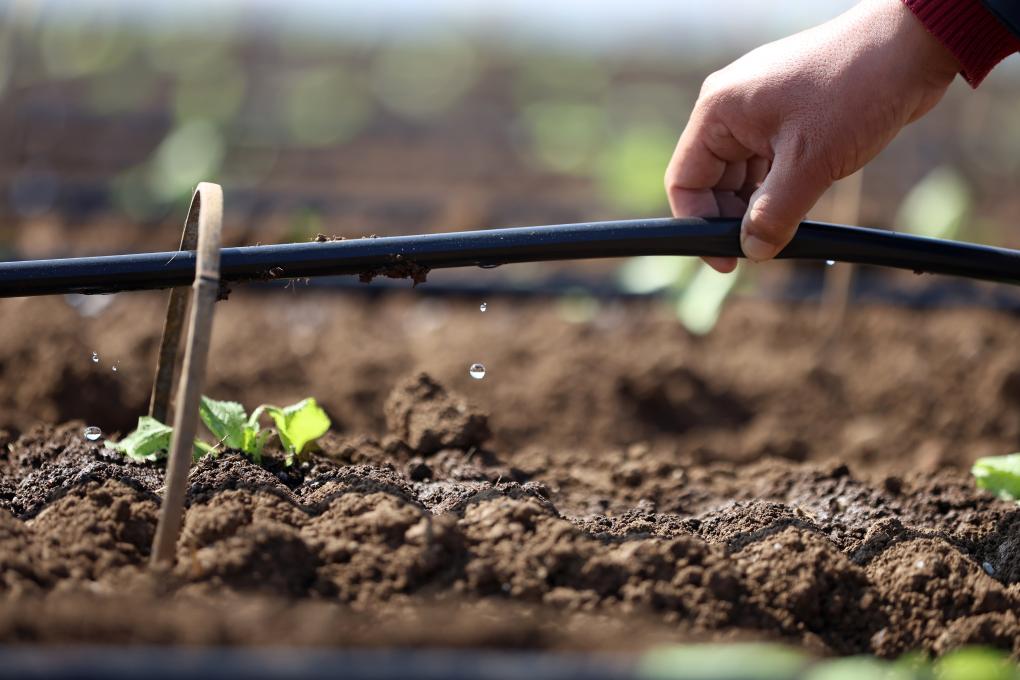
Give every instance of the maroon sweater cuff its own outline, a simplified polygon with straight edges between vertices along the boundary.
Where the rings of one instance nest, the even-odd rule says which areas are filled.
[[[961,63],[961,74],[975,88],[999,62],[1011,54],[1020,50],[1020,41],[1015,37],[977,0],[902,0],[924,25]]]

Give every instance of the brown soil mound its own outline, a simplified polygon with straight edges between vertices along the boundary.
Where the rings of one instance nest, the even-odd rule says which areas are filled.
[[[96,317],[84,318],[58,298],[0,301],[7,323],[0,327],[0,423],[9,428],[0,473],[0,542],[3,546],[0,639],[47,641],[457,645],[639,649],[666,640],[761,638],[786,640],[823,653],[942,651],[976,642],[1019,651],[1020,511],[974,489],[965,469],[977,455],[1006,452],[1020,446],[1018,323],[1005,315],[971,310],[924,313],[885,309],[855,310],[838,342],[826,345],[813,310],[737,300],[710,337],[691,337],[655,305],[608,306],[588,324],[566,322],[553,305],[491,301],[483,315],[475,305],[403,297],[370,302],[302,293],[273,298],[236,295],[219,309],[207,393],[253,405],[316,396],[335,420],[317,455],[290,469],[272,454],[262,468],[233,453],[200,462],[191,472],[186,519],[174,572],[160,576],[145,568],[163,482],[161,468],[129,464],[81,435],[85,423],[123,432],[145,408],[164,297],[120,296]],[[473,362],[486,363],[484,381],[466,375]],[[32,423],[84,418],[57,428]]]
[[[202,460],[191,473],[186,520],[173,573],[156,575],[145,568],[163,480],[161,468],[124,463],[81,436],[81,424],[36,428],[12,444],[3,464],[0,539],[4,548],[0,633],[7,641],[192,643],[405,644],[639,649],[666,640],[761,638],[794,642],[820,653],[896,655],[916,648],[940,653],[961,644],[988,644],[1020,652],[1020,630],[1014,613],[1020,603],[1014,559],[1016,509],[975,490],[960,472],[907,475],[867,485],[840,464],[800,464],[772,457],[748,464],[691,462],[643,446],[606,454],[605,468],[618,470],[610,485],[591,485],[610,512],[565,511],[580,498],[586,475],[602,474],[568,451],[549,457],[542,469],[527,471],[480,447],[485,441],[485,417],[425,374],[399,384],[387,401],[391,430],[382,445],[370,437],[327,436],[320,453],[290,469],[272,454],[263,468],[234,453]],[[449,629],[409,625],[455,617]],[[287,625],[309,617],[320,626]],[[665,485],[672,500],[659,507]],[[88,611],[88,627],[76,619]]]

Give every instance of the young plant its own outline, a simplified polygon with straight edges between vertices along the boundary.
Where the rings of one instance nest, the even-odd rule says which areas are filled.
[[[1004,500],[1020,500],[1020,452],[1007,455],[978,458],[973,465],[971,471],[978,487],[991,491]]]
[[[286,407],[259,405],[249,417],[240,403],[214,400],[203,396],[200,403],[199,417],[219,442],[214,446],[196,439],[194,456],[196,460],[203,455],[216,452],[221,446],[242,452],[260,464],[265,445],[274,430],[270,428],[262,429],[259,420],[263,414],[268,414],[274,422],[276,431],[285,450],[286,465],[290,465],[306,450],[309,445],[328,431],[332,422],[312,397]],[[141,416],[136,429],[118,442],[106,441],[105,446],[139,462],[152,462],[165,457],[170,444],[172,428],[148,416]]]
[[[118,451],[130,458],[140,462],[153,462],[166,456],[170,443],[172,428],[149,416],[140,416],[136,429],[118,442],[106,441],[105,446],[113,450]],[[210,446],[197,439],[194,443],[194,454],[195,460],[211,450]]]
[[[248,417],[242,405],[236,402],[217,401],[202,396],[200,407],[200,416],[209,429],[226,447],[242,451],[256,462],[260,462],[263,449],[273,430],[262,430],[259,421],[263,413],[268,413],[276,426],[276,431],[285,450],[287,466],[293,464],[295,458],[303,453],[307,445],[327,432],[331,424],[329,418],[313,398],[308,398],[290,406],[282,408],[268,404],[259,406]]]
[[[216,401],[202,395],[199,410],[200,418],[212,434],[227,448],[241,451],[250,457],[257,463],[261,462],[262,451],[271,431],[261,430],[258,421],[259,408],[249,419],[241,403],[226,401]]]
[[[257,408],[252,417],[257,421],[263,410],[268,413],[273,420],[280,440],[286,451],[286,461],[288,465],[292,464],[295,457],[300,456],[309,445],[327,432],[331,424],[330,420],[322,408],[318,406],[314,398],[307,398],[292,405],[281,408],[269,405],[264,405]]]

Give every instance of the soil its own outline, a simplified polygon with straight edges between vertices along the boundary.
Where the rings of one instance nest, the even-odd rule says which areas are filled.
[[[834,341],[820,328],[816,309],[737,299],[705,339],[686,335],[663,306],[637,303],[603,306],[588,323],[572,323],[552,304],[489,300],[487,313],[472,303],[396,296],[371,301],[299,291],[266,297],[240,290],[219,308],[206,392],[252,405],[315,396],[335,421],[316,453],[290,469],[271,451],[261,468],[234,452],[200,461],[191,472],[186,518],[173,571],[156,573],[146,567],[163,481],[162,467],[130,464],[81,434],[86,423],[115,436],[144,411],[164,303],[160,295],[124,295],[88,318],[59,298],[0,302],[3,317],[20,323],[0,325],[0,424],[8,429],[0,469],[0,638],[5,642],[425,646],[641,650],[666,641],[758,639],[787,641],[819,654],[872,653],[887,657],[918,649],[939,654],[962,644],[985,644],[1020,653],[1020,510],[975,488],[966,470],[975,457],[1020,449],[1020,322],[1006,315],[974,309],[925,313],[878,307],[855,309]],[[487,377],[473,381],[466,368],[484,362]]]

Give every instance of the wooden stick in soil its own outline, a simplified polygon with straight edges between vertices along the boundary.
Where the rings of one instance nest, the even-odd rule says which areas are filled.
[[[173,380],[186,316],[188,288],[184,287],[171,288],[158,356],[157,367],[150,399],[149,415],[162,423],[168,422]],[[200,212],[201,200],[193,200],[184,227],[179,251],[196,250],[198,239],[198,220]]]
[[[196,433],[200,398],[202,392],[212,328],[214,307],[219,291],[220,254],[223,198],[221,186],[202,182],[197,188],[192,200],[191,214],[197,211],[198,243],[195,278],[180,386],[178,390],[164,494],[152,550],[151,563],[155,567],[172,565],[175,556],[177,540],[182,520],[187,479],[192,460],[193,442]]]

